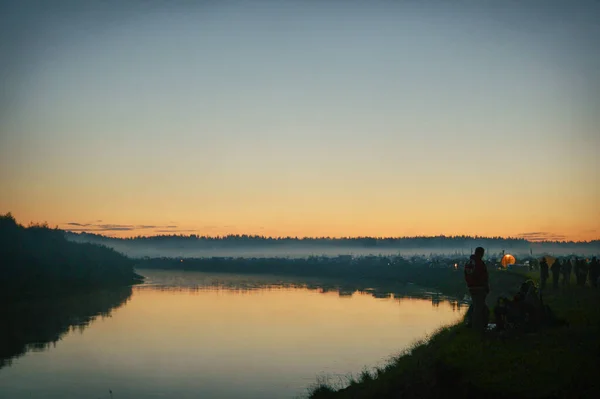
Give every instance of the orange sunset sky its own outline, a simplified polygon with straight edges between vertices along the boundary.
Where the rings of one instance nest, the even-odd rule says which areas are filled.
[[[220,6],[220,2],[168,8],[161,2],[143,9],[129,5],[118,11],[81,5],[70,8],[18,8],[5,10],[11,22],[0,23],[0,74],[4,86],[0,94],[0,213],[11,212],[21,224],[46,221],[61,228],[118,236],[165,234],[256,234],[278,236],[317,236],[494,235],[576,240],[600,239],[600,78],[599,27],[594,16],[566,3],[544,9],[507,2],[493,10],[469,1],[452,6],[430,2],[354,3],[263,1]]]

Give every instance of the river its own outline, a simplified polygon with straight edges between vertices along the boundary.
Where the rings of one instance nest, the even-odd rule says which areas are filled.
[[[305,396],[320,375],[335,383],[344,384],[347,376],[385,363],[387,359],[438,328],[456,321],[466,311],[457,302],[433,298],[427,291],[413,286],[400,286],[393,294],[370,287],[316,280],[312,281],[266,276],[211,274],[187,271],[137,270],[147,278],[145,284],[127,288],[127,291],[94,293],[53,304],[28,305],[15,311],[5,319],[3,335],[11,345],[3,344],[0,367],[0,398],[91,398],[295,398]]]

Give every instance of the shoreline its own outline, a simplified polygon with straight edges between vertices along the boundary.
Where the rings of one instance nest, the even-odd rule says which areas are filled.
[[[560,317],[566,318],[570,325],[566,327],[543,328],[535,333],[488,333],[483,340],[466,327],[462,321],[440,329],[423,340],[418,341],[384,366],[376,369],[372,372],[363,372],[357,378],[351,376],[347,387],[331,385],[322,376],[313,387],[309,395],[309,399],[370,398],[431,398],[444,397],[451,394],[457,397],[497,398],[508,397],[518,398],[541,397],[598,397],[599,390],[595,383],[599,369],[597,358],[600,353],[600,346],[598,342],[600,311],[597,307],[600,299],[600,292],[590,287],[569,286],[564,290],[553,291],[547,290],[544,294],[544,301]],[[522,274],[522,280],[535,277],[529,274]]]

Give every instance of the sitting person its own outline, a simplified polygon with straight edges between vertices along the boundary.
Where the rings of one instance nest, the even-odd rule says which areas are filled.
[[[508,308],[510,305],[510,300],[504,296],[500,296],[497,300],[494,310],[495,321],[496,325],[496,329],[501,331],[506,329],[509,325],[508,318]]]
[[[541,312],[541,300],[538,295],[537,290],[533,281],[529,280],[522,284],[519,290],[512,300],[506,297],[499,297],[494,312],[496,319],[496,323],[499,329],[511,328],[533,324],[534,325],[538,324]]]

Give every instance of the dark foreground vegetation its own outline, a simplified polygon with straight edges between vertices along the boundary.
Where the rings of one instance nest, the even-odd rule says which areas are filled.
[[[370,372],[365,370],[358,378],[348,377],[345,382],[324,377],[309,395],[312,399],[331,398],[433,398],[452,397],[485,398],[600,398],[600,386],[598,382],[600,351],[600,294],[598,289],[571,285],[557,290],[547,290],[543,295],[543,300],[558,316],[567,320],[568,326],[545,328],[529,333],[514,331],[500,333],[489,332],[482,338],[476,335],[462,323],[442,329],[425,341],[419,342],[404,353],[393,359],[385,366]],[[516,286],[501,288],[508,292],[515,292]]]
[[[48,225],[33,225],[26,227],[18,225],[10,213],[0,217],[0,301],[12,302],[20,298],[50,297],[110,286],[122,286],[138,282],[141,277],[134,273],[134,262],[123,255],[109,248],[100,245],[75,243],[67,240],[62,230],[48,228]]]

